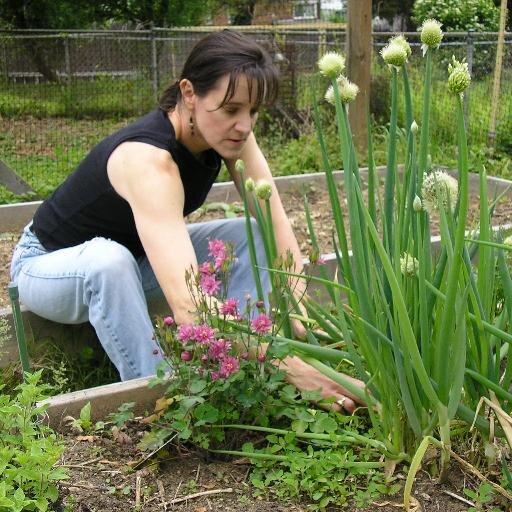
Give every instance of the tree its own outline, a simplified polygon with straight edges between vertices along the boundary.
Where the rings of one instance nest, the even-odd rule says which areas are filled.
[[[204,0],[106,0],[102,2],[91,2],[87,0],[0,0],[0,26],[10,29],[53,29],[57,30],[80,29],[103,26],[114,21],[128,24],[135,27],[197,25],[207,13]],[[20,41],[37,69],[47,81],[59,81],[55,70],[55,56],[48,48],[47,42],[36,38],[24,38]]]
[[[138,0],[135,2],[131,0],[108,0],[99,5],[104,19],[108,19],[122,22],[126,22],[134,26],[141,26],[147,28],[151,26],[163,27],[182,26],[191,26],[200,24],[208,13],[208,3],[203,0]]]
[[[274,4],[282,4],[284,0],[211,0],[210,4],[212,14],[222,9],[227,9],[230,15],[231,21],[233,25],[251,25],[254,17],[256,5],[267,6]]]
[[[90,9],[87,1],[81,0],[0,0],[0,20],[5,27],[19,29],[48,28],[75,28],[80,26],[89,15]],[[52,58],[49,54],[43,41],[33,38],[24,38],[19,41],[24,47],[39,72],[49,81],[57,81],[58,77],[50,63]]]
[[[372,10],[374,16],[379,16],[390,21],[397,15],[403,16],[405,24],[404,30],[415,29],[414,25],[411,20],[411,16],[414,0],[382,0],[376,1],[374,0]]]

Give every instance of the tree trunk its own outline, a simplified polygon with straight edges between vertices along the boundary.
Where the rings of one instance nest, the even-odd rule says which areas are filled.
[[[36,67],[37,71],[43,76],[46,81],[53,82],[58,82],[59,78],[55,70],[50,65],[47,60],[45,51],[39,41],[28,38],[22,40],[28,54]]]

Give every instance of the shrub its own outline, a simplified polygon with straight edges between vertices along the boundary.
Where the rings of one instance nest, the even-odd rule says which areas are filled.
[[[458,0],[416,0],[413,9],[413,20],[419,25],[425,20],[431,18],[435,18],[443,24],[443,30],[450,31],[465,31],[470,29],[477,31],[497,31],[499,24],[499,10],[492,0],[465,0],[463,3]]]

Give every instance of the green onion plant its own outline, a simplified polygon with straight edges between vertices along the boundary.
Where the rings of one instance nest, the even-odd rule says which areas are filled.
[[[440,23],[429,19],[421,29],[422,48],[425,60],[425,75],[422,113],[413,113],[406,61],[412,50],[403,36],[393,37],[381,54],[389,67],[392,91],[387,162],[382,202],[378,189],[374,165],[369,167],[367,199],[362,197],[363,180],[348,118],[348,108],[359,89],[343,75],[344,59],[329,52],[329,59],[319,60],[320,74],[313,82],[313,110],[333,216],[332,228],[337,266],[336,279],[306,277],[325,287],[331,303],[326,304],[307,296],[301,302],[324,334],[321,338],[310,328],[307,342],[290,341],[290,328],[276,336],[274,344],[283,344],[316,368],[365,399],[372,426],[386,457],[400,460],[419,449],[423,454],[426,439],[433,439],[441,449],[441,473],[447,468],[451,449],[451,424],[455,417],[477,426],[484,434],[490,428],[483,411],[477,411],[480,398],[495,393],[506,411],[512,407],[512,362],[507,356],[512,337],[508,333],[512,316],[512,280],[509,266],[511,245],[502,232],[491,228],[492,205],[488,205],[485,168],[480,169],[480,216],[478,229],[467,231],[469,192],[468,148],[462,95],[471,82],[466,63],[453,60],[449,67],[447,86],[453,97],[454,134],[457,142],[457,178],[432,167],[429,155],[429,131],[431,103],[436,100],[431,93],[431,79],[436,50],[442,42]],[[320,119],[318,91],[326,79],[328,87],[324,99],[334,107],[339,137],[339,161],[333,162],[328,158]],[[259,228],[268,232],[264,237],[271,262],[276,258],[269,210],[257,212]],[[366,383],[366,391],[351,388],[338,370],[343,359],[352,361],[357,377]],[[344,219],[332,171],[340,166],[344,169],[344,185],[347,198],[348,223]],[[402,173],[398,170],[396,140],[400,130],[407,135],[407,151]],[[397,111],[401,86],[405,99],[407,127],[399,127]],[[435,249],[431,241],[431,221],[437,219],[440,231],[440,246]],[[275,303],[288,314],[293,307],[293,293],[281,292],[287,300]],[[312,223],[308,222],[314,249],[318,251]],[[370,131],[368,162],[374,162]],[[275,265],[269,265],[276,276],[282,273]],[[282,279],[277,283],[284,285],[290,280]]]

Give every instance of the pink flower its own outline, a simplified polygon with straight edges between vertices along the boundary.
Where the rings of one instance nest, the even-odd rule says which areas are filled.
[[[226,356],[222,361],[220,366],[219,375],[224,378],[228,378],[239,370],[239,362],[237,358],[232,356]]]
[[[222,339],[212,341],[210,345],[208,350],[208,354],[210,358],[216,360],[220,360],[226,357],[228,352],[231,348],[231,343],[223,339]]]
[[[224,257],[226,253],[226,245],[224,241],[219,239],[212,239],[214,240],[209,240],[208,245],[209,253],[213,258]]]
[[[216,279],[215,275],[209,274],[203,274],[200,281],[200,285],[204,293],[211,296],[218,292],[221,286],[221,282]]]
[[[260,314],[255,318],[251,322],[251,326],[254,332],[261,335],[267,333],[271,330],[272,326],[272,322],[268,316],[264,314]]]
[[[177,336],[179,340],[185,343],[194,339],[195,331],[194,325],[188,324],[183,324],[179,326]]]
[[[220,309],[221,314],[226,315],[231,315],[236,316],[237,314],[238,299],[234,298],[230,298],[225,301],[225,302],[221,304]]]
[[[163,320],[164,325],[170,327],[168,326],[172,326],[175,322],[174,319],[170,316],[165,316]]]
[[[201,357],[201,362],[205,363],[206,362],[208,361],[208,356],[205,354],[204,353]]]
[[[257,357],[257,360],[260,362],[264,362],[266,359],[266,355],[264,353],[260,353]]]
[[[219,380],[220,376],[220,372],[216,371],[213,371],[211,374],[211,380],[214,381]]]
[[[209,250],[209,254],[214,258],[214,266],[215,270],[219,270],[227,259],[228,258],[227,247],[223,240],[214,239],[209,241],[208,246]]]
[[[255,304],[256,308],[261,309],[265,308],[264,307],[264,302],[260,300],[258,300]]]
[[[181,360],[184,361],[190,361],[192,357],[190,352],[188,351],[183,351],[181,354]]]
[[[244,360],[248,360],[249,358],[249,353],[245,351],[245,352],[242,353],[240,357]]]
[[[214,270],[212,265],[211,262],[206,261],[199,265],[198,270],[201,275],[209,275],[214,273]]]
[[[193,339],[202,344],[207,344],[214,340],[214,330],[209,326],[205,324],[201,324],[194,327]]]
[[[324,265],[326,264],[326,260],[324,255],[320,255],[316,263],[318,265]]]

